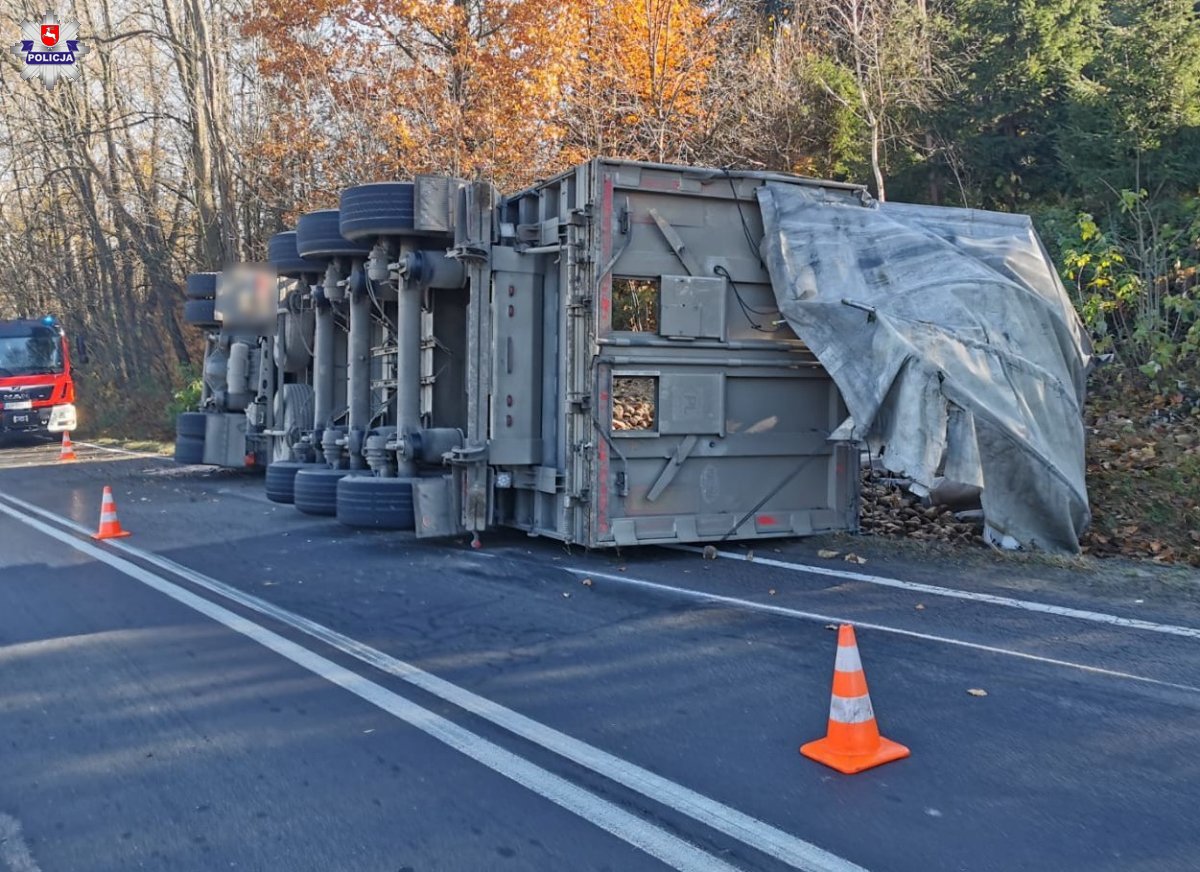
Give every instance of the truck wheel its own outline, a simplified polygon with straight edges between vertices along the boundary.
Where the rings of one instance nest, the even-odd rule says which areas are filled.
[[[174,459],[176,463],[187,465],[203,464],[205,441],[203,437],[187,436],[182,434],[177,436],[175,444]]]
[[[336,496],[336,515],[339,522],[352,527],[411,531],[415,529],[415,519],[411,478],[380,478],[363,475],[343,478],[337,483]]]
[[[354,186],[343,190],[340,200],[340,232],[345,238],[358,241],[371,240],[379,236],[400,236],[413,235],[415,226],[415,185],[409,182],[382,182]]]
[[[214,272],[192,273],[187,278],[185,286],[185,296],[190,300],[211,300],[215,298],[218,273]]]
[[[285,431],[285,435],[276,437],[273,441],[273,449],[276,461],[290,460],[291,449],[299,440],[302,433],[313,430],[314,408],[314,394],[311,386],[300,383],[286,383],[276,394],[274,403],[275,425],[276,429]]]
[[[209,299],[207,300],[186,300],[184,308],[184,318],[185,322],[194,326],[211,329],[222,326],[215,318],[215,300]]]
[[[288,312],[281,316],[283,326],[277,327],[274,358],[277,366],[286,373],[297,374],[306,372],[313,358],[310,351],[314,346],[315,318],[312,310],[301,312]]]
[[[320,466],[319,467],[302,469],[296,472],[293,485],[293,502],[296,508],[304,514],[325,516],[335,516],[337,512],[337,485],[339,480],[349,475],[351,471]]]
[[[277,233],[267,240],[267,260],[282,277],[298,278],[306,273],[325,273],[325,262],[321,260],[308,260],[302,257],[296,247],[296,230],[289,230],[283,233]]]
[[[301,216],[297,223],[296,236],[297,250],[301,257],[327,258],[340,256],[363,257],[370,253],[370,247],[349,240],[341,235],[339,228],[339,209],[327,209],[307,213]]]
[[[205,436],[208,415],[201,412],[183,412],[178,415],[176,421],[176,431],[178,436],[197,437],[203,440]]]
[[[265,476],[265,489],[267,498],[272,502],[284,504],[292,504],[294,499],[294,481],[297,473],[301,470],[307,468],[313,468],[314,464],[283,460],[274,462],[267,466]]]

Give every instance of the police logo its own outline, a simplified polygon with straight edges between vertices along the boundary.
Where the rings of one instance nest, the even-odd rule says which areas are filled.
[[[40,78],[47,88],[51,88],[60,80],[73,80],[79,76],[77,61],[91,49],[79,46],[78,36],[79,26],[77,21],[70,20],[59,23],[48,15],[39,23],[27,21],[21,25],[22,41],[12,47],[12,51],[21,57],[24,67],[22,78],[27,79]]]

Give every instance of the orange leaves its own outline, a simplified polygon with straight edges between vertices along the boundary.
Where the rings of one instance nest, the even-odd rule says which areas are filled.
[[[270,77],[281,100],[277,115],[304,119],[323,134],[323,144],[307,156],[313,169],[330,178],[405,176],[418,172],[442,172],[461,176],[490,178],[505,187],[525,183],[558,167],[562,87],[579,66],[575,41],[580,30],[575,8],[526,0],[404,0],[400,2],[324,0],[318,21],[309,13],[296,24],[287,19],[280,0],[268,0],[245,25],[246,32],[264,38],[260,71]]]
[[[244,33],[260,40],[259,69],[275,94],[271,129],[287,133],[263,143],[261,157],[294,173],[299,163],[304,184],[327,190],[362,178],[406,176],[416,172],[440,172],[491,179],[505,188],[523,185],[598,152],[657,160],[684,159],[686,141],[704,114],[704,97],[722,29],[704,5],[688,0],[569,0],[561,5],[525,0],[323,0],[298,8],[288,0],[264,0],[242,24]]]
[[[567,95],[568,123],[574,131],[573,146],[586,155],[605,151],[625,157],[665,161],[684,159],[685,143],[705,114],[704,98],[724,27],[707,7],[690,0],[613,0],[603,3],[592,0],[576,0],[586,27],[581,36],[581,49],[588,61],[581,80]]]

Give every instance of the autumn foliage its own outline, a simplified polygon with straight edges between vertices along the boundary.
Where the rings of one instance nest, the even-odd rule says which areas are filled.
[[[568,162],[603,153],[659,162],[688,162],[690,146],[713,117],[706,109],[711,76],[716,63],[722,32],[727,28],[707,6],[675,0],[614,0],[610,3],[581,0],[578,13],[585,26],[577,36],[585,65],[581,75],[571,82],[562,99],[569,136],[563,158]]]
[[[529,183],[599,152],[652,160],[686,160],[688,143],[706,119],[705,98],[722,28],[707,7],[689,0],[576,0],[558,5],[531,0],[406,0],[402,2],[326,0],[300,8],[288,0],[267,0],[243,21],[243,33],[258,40],[259,69],[272,93],[271,134],[260,145],[262,156],[278,168],[280,177],[310,181],[309,196],[329,199],[340,186],[369,177],[402,178],[425,171],[488,179],[507,189]]]

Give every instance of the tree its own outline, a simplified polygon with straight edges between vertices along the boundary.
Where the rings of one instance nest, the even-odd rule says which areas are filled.
[[[579,63],[570,40],[578,30],[573,7],[522,0],[412,0],[399,4],[380,2],[322,2],[309,7],[300,16],[287,0],[268,0],[246,21],[245,34],[262,39],[261,68],[274,94],[276,126],[287,135],[277,139],[265,153],[279,171],[301,172],[327,200],[339,188],[370,177],[408,178],[414,173],[431,172],[490,179],[505,187],[527,183],[556,167],[560,137],[558,94]]]
[[[815,54],[803,27],[795,26],[774,3],[765,10],[760,0],[735,0],[724,5],[722,14],[729,23],[724,44],[729,48],[718,55],[705,98],[713,108],[713,120],[706,138],[695,145],[701,159],[717,165],[761,168],[829,178],[861,179],[866,166],[862,145],[865,140],[864,127],[855,108],[853,85],[845,69],[825,62]],[[838,99],[830,98],[830,87],[840,95]]]
[[[578,75],[564,84],[564,124],[567,129],[565,163],[601,154],[663,162],[687,162],[693,158],[695,143],[706,135],[713,116],[706,96],[728,23],[720,19],[712,8],[692,0],[583,0],[577,6],[582,23],[580,53],[584,64]]]
[[[5,74],[0,80],[0,157],[6,170],[0,182],[0,311],[60,315],[72,335],[88,337],[92,361],[80,370],[88,399],[85,421],[120,426],[117,416],[130,416],[143,433],[169,425],[161,416],[172,386],[195,358],[198,336],[179,325],[182,279],[191,270],[220,268],[261,236],[261,227],[239,222],[237,204],[247,201],[256,180],[239,176],[244,145],[231,115],[238,51],[217,52],[224,36],[220,28],[240,11],[231,1],[163,0],[157,4],[134,4],[121,0],[98,0],[80,7],[81,41],[91,49],[80,65],[78,79],[50,90]],[[5,17],[25,18],[15,0],[4,0]],[[252,98],[238,106],[243,118],[252,118]],[[5,51],[2,63],[14,69],[20,60]]]
[[[831,100],[857,115],[865,132],[868,161],[878,199],[886,199],[886,178],[890,153],[919,147],[925,128],[922,116],[936,105],[943,92],[948,75],[934,47],[935,28],[931,28],[924,0],[810,0],[797,8],[792,25],[807,49],[810,70]]]
[[[1086,196],[1090,192],[1110,193],[1124,189],[1195,187],[1200,156],[1200,16],[1191,0],[1113,0],[1098,31],[1100,49],[1086,67],[1066,111],[1065,135],[1060,145],[1060,158],[1076,192]]]
[[[956,90],[942,104],[934,124],[945,139],[958,143],[969,204],[1014,210],[1063,190],[1063,177],[1059,156],[1070,144],[1065,133],[1066,108],[1083,79],[1083,70],[1096,58],[1099,45],[1097,34],[1104,0],[954,0],[949,52],[958,71]]]

